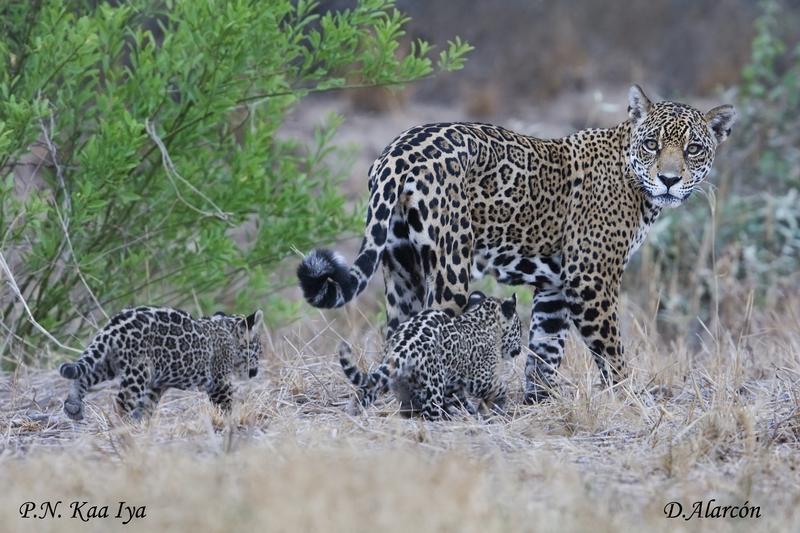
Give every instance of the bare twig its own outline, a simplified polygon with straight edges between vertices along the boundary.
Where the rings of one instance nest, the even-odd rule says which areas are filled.
[[[59,341],[42,326],[36,321],[21,292],[7,263],[1,251],[0,253],[0,266],[8,279],[7,280],[10,287],[22,304],[27,314],[30,321],[36,329],[37,329],[43,334],[52,342],[62,349],[77,353],[82,353],[82,350],[77,349],[64,345]]]
[[[69,252],[78,276],[95,305],[106,319],[109,319],[109,315],[105,311],[83,275],[76,257],[69,233],[66,221],[58,207],[56,205],[56,212],[62,227]]]
[[[150,120],[145,120],[145,128],[148,134],[160,150],[164,167],[168,178],[172,184],[178,198],[182,203],[192,210],[204,216],[214,217],[230,223],[231,214],[221,210],[210,198],[180,175],[177,171],[163,142],[156,132],[154,125]],[[214,208],[215,212],[207,212],[191,204],[183,197],[177,184],[176,179],[180,181]]]
[[[44,141],[50,156],[62,194],[64,204],[63,213],[54,200],[55,210],[64,235],[68,250],[69,256],[64,261],[72,260],[78,277],[96,306],[107,320],[109,316],[105,311],[86,280],[80,268],[71,240],[69,230],[69,217],[72,210],[71,199],[70,195],[67,189],[62,169],[58,162],[57,153],[57,149],[52,140],[52,134],[54,130],[54,119],[52,114],[49,118],[49,128],[45,126],[44,122],[40,120],[40,124]]]
[[[49,117],[49,129],[45,126],[44,122],[40,119],[40,125],[46,148],[50,154],[51,160],[56,172],[56,176],[63,195],[65,206],[67,214],[71,213],[72,208],[71,203],[71,198],[68,193],[62,169],[58,162],[57,153],[57,149],[52,140],[52,133],[54,130],[54,119],[52,113]],[[68,218],[66,222],[68,224]]]

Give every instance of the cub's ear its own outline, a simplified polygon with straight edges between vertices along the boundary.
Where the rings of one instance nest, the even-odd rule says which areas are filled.
[[[480,291],[473,291],[469,296],[466,308],[467,307],[470,307],[478,304],[486,299],[486,295]]]
[[[248,316],[245,319],[247,330],[254,330],[260,328],[263,322],[263,314],[260,309]]]
[[[514,293],[511,297],[503,301],[501,305],[501,310],[504,316],[508,319],[512,318],[516,310],[516,302],[517,304],[516,294]]]
[[[628,99],[629,97],[628,112],[629,116],[635,126],[641,123],[649,112],[652,105],[642,89],[639,85],[633,85],[629,90]]]
[[[732,127],[736,121],[737,115],[735,108],[731,105],[722,105],[712,109],[705,114],[706,121],[711,132],[715,138],[718,145],[725,141],[729,135]]]

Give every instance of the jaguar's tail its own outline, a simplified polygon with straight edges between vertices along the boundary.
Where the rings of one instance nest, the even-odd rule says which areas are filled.
[[[370,183],[371,193],[366,218],[364,236],[357,256],[352,266],[348,265],[342,256],[330,250],[324,249],[315,249],[305,256],[296,271],[304,297],[312,306],[320,308],[335,308],[343,306],[363,291],[371,278],[377,270],[386,244],[391,215],[397,200],[397,190],[398,178],[383,158],[379,158],[370,170]]]

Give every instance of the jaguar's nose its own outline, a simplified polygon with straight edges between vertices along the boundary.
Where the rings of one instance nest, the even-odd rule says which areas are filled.
[[[252,378],[256,376],[258,372],[258,369],[256,368],[251,368],[249,371],[249,377]]]
[[[664,174],[659,174],[658,177],[661,182],[669,189],[673,185],[680,181],[681,177],[672,175],[673,176],[662,175]]]

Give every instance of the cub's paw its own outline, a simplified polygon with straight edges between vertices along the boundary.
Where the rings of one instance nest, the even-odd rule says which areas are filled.
[[[148,414],[144,408],[140,407],[135,407],[128,415],[128,421],[135,424],[139,423],[148,418]]]

